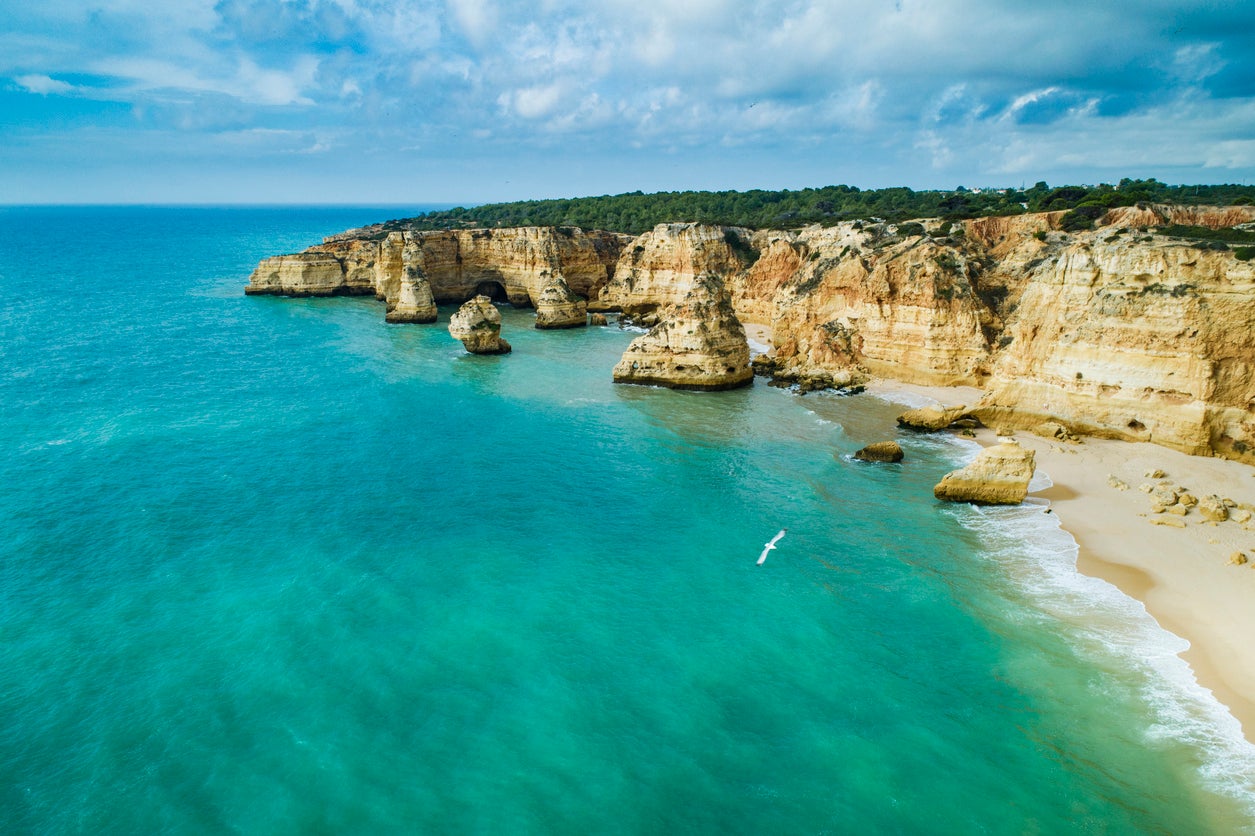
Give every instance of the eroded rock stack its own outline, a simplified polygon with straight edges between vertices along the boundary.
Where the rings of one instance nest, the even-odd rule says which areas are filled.
[[[450,319],[449,332],[453,337],[460,340],[468,352],[475,354],[506,354],[512,351],[510,344],[500,337],[501,323],[501,316],[489,297],[480,294],[464,304]]]
[[[560,329],[587,326],[587,303],[572,291],[563,277],[559,274],[551,277],[544,283],[535,301],[536,315],[535,328],[540,329]]]
[[[395,304],[391,306],[385,317],[387,322],[396,323],[428,323],[435,322],[437,318],[437,309],[429,282],[419,269],[408,265],[404,268]]]
[[[1008,505],[1021,503],[1027,495],[1028,487],[1035,471],[1035,452],[1022,447],[1013,440],[1007,440],[998,445],[982,450],[973,462],[963,468],[946,474],[934,489],[934,496],[940,500],[988,505]]]
[[[659,322],[646,334],[639,337],[631,343],[614,370],[614,382],[665,386],[670,388],[700,390],[718,390],[735,388],[750,384],[753,378],[745,330],[733,311],[730,296],[719,277],[707,274],[695,280],[691,289],[680,304],[669,306],[659,312]]]

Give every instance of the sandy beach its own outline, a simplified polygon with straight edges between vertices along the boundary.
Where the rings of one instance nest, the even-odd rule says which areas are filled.
[[[1013,434],[1022,445],[1036,451],[1037,469],[1048,475],[1054,486],[1032,494],[1050,501],[1052,509],[1079,545],[1078,570],[1107,581],[1142,603],[1161,626],[1186,640],[1190,646],[1184,655],[1201,685],[1211,690],[1242,725],[1246,738],[1255,741],[1255,522],[1255,518],[1242,522],[1244,506],[1255,509],[1255,468],[1227,460],[1189,456],[1160,446],[1087,438],[1077,442],[1062,442],[1022,432]],[[1234,501],[1234,520],[1207,522],[1194,506],[1183,516],[1155,512],[1145,486],[1162,485],[1186,489],[1197,498],[1214,495]],[[931,399],[946,405],[973,404],[981,394],[978,389],[927,387],[880,381],[868,389],[890,400]],[[976,440],[987,445],[998,440],[991,430],[980,430]],[[1234,552],[1241,552],[1251,561],[1244,566],[1229,563]]]

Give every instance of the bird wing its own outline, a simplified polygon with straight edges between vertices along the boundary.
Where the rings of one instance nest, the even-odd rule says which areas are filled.
[[[764,563],[766,559],[768,554],[771,550],[775,548],[772,544],[767,544],[760,555],[760,556],[756,564],[760,565]]]
[[[770,545],[774,548],[775,543],[776,543],[786,535],[787,529],[783,529],[775,535],[770,542]]]

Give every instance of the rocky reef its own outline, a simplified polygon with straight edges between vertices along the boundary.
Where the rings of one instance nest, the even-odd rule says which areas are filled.
[[[785,231],[667,223],[635,238],[612,233],[535,227],[424,232],[377,225],[335,236],[303,253],[266,259],[256,269],[245,292],[296,295],[375,294],[394,310],[415,308],[422,289],[406,276],[422,273],[436,302],[462,302],[480,293],[538,309],[572,303],[553,282],[560,276],[574,297],[587,297],[589,312],[617,311],[647,326],[669,323],[633,361],[661,384],[676,376],[652,365],[687,352],[670,308],[690,307],[689,295],[711,276],[726,289],[734,319],[772,328],[772,351],[756,363],[761,372],[805,389],[855,387],[872,376],[919,384],[979,386],[985,395],[964,412],[990,427],[1033,431],[1064,438],[1092,435],[1155,443],[1194,454],[1218,455],[1255,463],[1255,261],[1219,242],[1179,236],[1177,224],[1212,229],[1255,226],[1255,207],[1139,206],[1111,210],[1083,232],[1066,230],[1063,212],[949,222],[932,218],[904,223],[850,222]]]
[[[508,342],[500,337],[501,325],[501,315],[488,296],[480,295],[468,301],[450,318],[449,332],[452,337],[461,341],[467,351],[473,354],[484,354],[493,355],[510,353],[512,348]]]
[[[665,386],[671,388],[697,390],[724,390],[751,384],[753,377],[745,332],[732,307],[731,298],[721,279],[711,273],[694,279],[683,299],[677,304],[668,305],[658,315],[658,322],[649,332],[632,341],[613,371],[614,382]]]
[[[1012,440],[1005,440],[1001,444],[983,449],[967,467],[946,474],[933,490],[937,499],[955,502],[967,502],[984,505],[1010,505],[1023,503],[1035,470],[1035,453]]]

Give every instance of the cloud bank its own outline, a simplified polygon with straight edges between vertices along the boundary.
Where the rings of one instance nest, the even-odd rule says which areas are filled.
[[[527,4],[479,0],[171,0],[158,6],[139,0],[51,1],[0,11],[1,139],[2,200],[469,201],[659,189],[905,184],[919,188],[1153,176],[1173,182],[1249,181],[1255,172],[1255,5],[1244,2],[989,2],[937,0],[791,2],[550,0]]]

